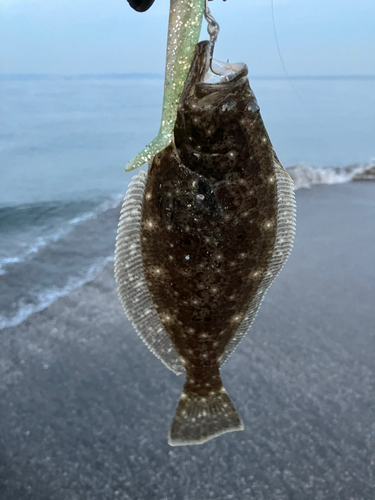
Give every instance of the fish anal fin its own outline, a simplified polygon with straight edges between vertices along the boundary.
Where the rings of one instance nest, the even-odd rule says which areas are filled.
[[[255,296],[249,305],[243,320],[235,334],[226,347],[224,352],[219,361],[220,366],[225,362],[246,334],[251,326],[267,291],[285,264],[293,247],[295,230],[296,206],[293,187],[294,187],[293,181],[289,175],[283,168],[277,159],[275,154],[274,163],[274,168],[277,190],[277,202],[278,206],[277,213],[276,239],[271,259],[266,274],[261,283]]]

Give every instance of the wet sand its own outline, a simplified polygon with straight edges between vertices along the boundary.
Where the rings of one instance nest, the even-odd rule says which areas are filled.
[[[297,192],[298,222],[295,248],[286,266],[269,291],[250,332],[223,368],[224,383],[245,424],[245,431],[225,435],[200,447],[170,448],[167,443],[168,428],[183,384],[183,377],[174,376],[148,351],[136,335],[123,313],[117,297],[111,264],[93,281],[17,326],[0,332],[0,500],[209,500],[371,500],[375,494],[375,183],[351,183],[332,186],[321,186]]]

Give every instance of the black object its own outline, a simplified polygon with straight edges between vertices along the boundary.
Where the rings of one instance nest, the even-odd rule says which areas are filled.
[[[151,7],[155,0],[128,0],[128,2],[133,9],[139,12],[144,12],[148,10]]]

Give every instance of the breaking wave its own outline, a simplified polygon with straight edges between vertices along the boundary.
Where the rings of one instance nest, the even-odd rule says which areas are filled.
[[[43,218],[47,221],[51,211],[54,211],[55,220],[51,221],[53,225],[62,225],[59,229],[40,236],[31,237],[27,245],[23,244],[15,248],[10,248],[8,252],[12,255],[0,255],[0,276],[6,274],[6,266],[10,264],[21,263],[37,253],[52,243],[56,242],[66,236],[79,224],[94,218],[110,209],[116,208],[124,196],[119,194],[111,197],[93,208],[73,217],[64,220],[60,213],[55,213],[66,210],[69,203],[49,203],[34,205],[28,205],[13,207],[6,207],[0,208],[0,221],[5,223],[1,225],[4,231],[5,225],[10,226],[12,225],[20,227],[21,225],[30,226],[37,226]]]
[[[309,188],[314,185],[323,184],[337,184],[349,182],[353,180],[375,180],[375,159],[372,159],[368,164],[362,165],[352,165],[345,167],[329,167],[317,168],[301,164],[295,166],[289,167],[286,169],[293,179],[295,186],[295,190],[303,188]]]
[[[17,313],[10,317],[10,318],[0,315],[0,330],[9,327],[17,326],[25,320],[32,314],[44,310],[59,298],[68,295],[75,290],[81,288],[82,286],[96,278],[108,263],[114,261],[114,256],[110,256],[99,260],[94,264],[88,268],[82,277],[71,277],[63,288],[54,287],[41,292],[34,297],[34,304],[26,304],[21,301],[18,305]]]
[[[96,278],[108,263],[113,260],[117,223],[120,211],[120,194],[106,199],[86,200],[70,202],[51,202],[11,207],[0,207],[0,219],[2,250],[0,276],[2,286],[0,288],[0,329],[16,326],[26,320],[32,314],[47,308],[58,299],[67,295]]]

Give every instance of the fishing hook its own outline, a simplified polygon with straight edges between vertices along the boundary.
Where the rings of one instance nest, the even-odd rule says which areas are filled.
[[[208,0],[206,0],[204,16],[208,24],[207,29],[208,33],[210,37],[210,68],[213,73],[218,74],[213,70],[212,65],[213,55],[215,44],[217,40],[220,31],[220,27],[219,25],[212,15],[210,10],[208,6]]]

